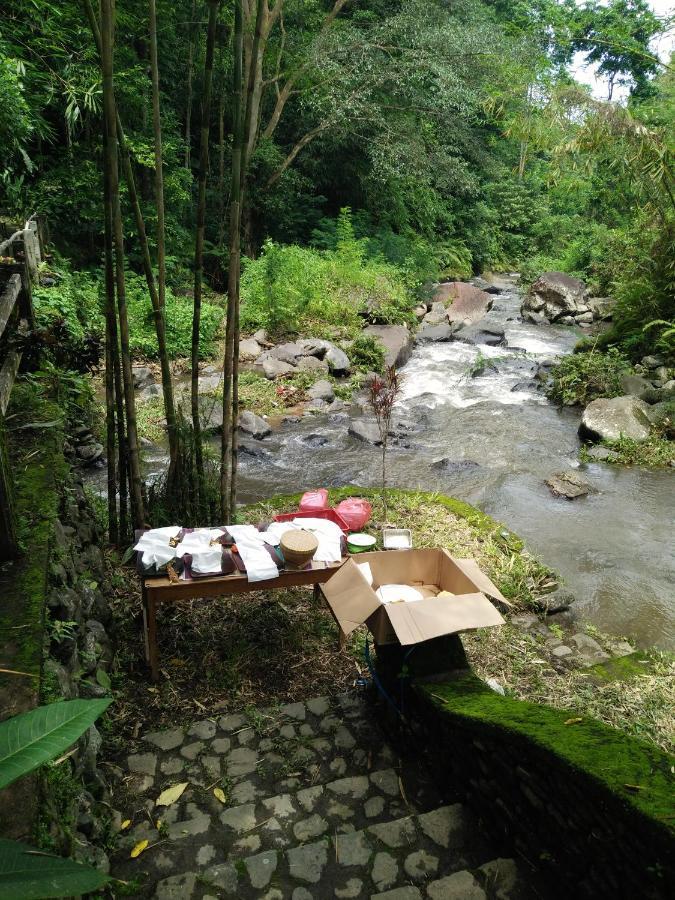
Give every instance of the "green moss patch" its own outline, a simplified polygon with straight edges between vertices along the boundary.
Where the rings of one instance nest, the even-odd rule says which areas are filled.
[[[522,737],[553,754],[574,770],[583,772],[602,784],[626,805],[655,820],[671,831],[675,830],[675,809],[673,777],[674,757],[632,737],[623,734],[593,719],[580,716],[571,717],[568,712],[502,696],[485,687],[479,679],[469,673],[449,682],[425,686],[420,688],[451,714]]]
[[[0,642],[3,648],[2,656],[6,667],[37,675],[40,671],[42,652],[42,637],[48,560],[53,542],[53,528],[59,504],[58,490],[66,474],[66,465],[63,455],[63,434],[60,426],[53,424],[61,421],[61,412],[55,404],[40,399],[16,386],[7,418],[12,469],[15,477],[17,528],[22,555],[18,560],[5,568],[2,577],[3,614],[0,620]]]

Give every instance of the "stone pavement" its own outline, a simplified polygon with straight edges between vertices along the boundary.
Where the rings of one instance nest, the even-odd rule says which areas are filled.
[[[223,898],[263,898],[267,900],[322,900],[326,898],[376,898],[380,900],[520,900],[532,896],[514,860],[496,858],[465,806],[442,803],[424,769],[413,759],[400,760],[388,745],[364,699],[358,694],[342,694],[274,708],[206,719],[191,726],[143,735],[144,751],[129,756],[122,777],[130,798],[122,814],[133,823],[120,839],[112,859],[112,875],[137,886],[135,896],[171,900]],[[188,782],[181,799],[166,808],[154,803],[166,787]],[[130,849],[145,839],[149,846],[136,858],[130,858]]]

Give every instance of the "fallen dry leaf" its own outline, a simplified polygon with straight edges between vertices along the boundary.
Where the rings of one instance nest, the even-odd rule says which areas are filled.
[[[571,718],[565,721],[564,724],[567,725],[577,724],[583,722],[583,718],[579,717],[575,717],[577,718]]]
[[[226,798],[224,792],[221,788],[214,788],[213,793],[217,800],[224,804],[226,803]]]
[[[168,806],[176,802],[180,798],[188,785],[187,782],[174,785],[166,789],[161,793],[156,801],[156,806]]]
[[[147,847],[149,843],[149,839],[144,839],[136,844],[133,848],[130,853],[130,858],[137,858]]]
[[[122,823],[119,830],[123,831],[129,828],[131,824],[131,819],[127,819],[122,822]]]

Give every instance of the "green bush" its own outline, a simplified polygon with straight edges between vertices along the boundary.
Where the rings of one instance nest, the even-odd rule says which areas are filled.
[[[403,273],[400,269],[380,259],[368,259],[363,241],[355,237],[349,214],[345,211],[336,225],[336,245],[334,250],[316,250],[266,241],[259,259],[243,261],[241,327],[249,330],[264,327],[275,333],[310,331],[314,335],[357,334],[363,315],[374,321],[392,323],[409,321],[412,296]]]
[[[134,356],[152,359],[157,357],[157,345],[153,311],[148,294],[147,286],[144,278],[135,274],[127,273],[127,298],[131,351]],[[192,321],[193,307],[192,297],[177,296],[167,287],[165,312],[167,345],[169,358],[189,357],[191,350]],[[223,308],[203,299],[201,309],[200,336],[200,354],[202,358],[209,358],[215,351],[215,344],[223,319]]]
[[[99,274],[87,271],[71,271],[65,264],[51,274],[57,283],[50,287],[36,287],[33,296],[37,325],[44,333],[44,342],[58,362],[71,368],[79,368],[79,361],[84,355],[88,361],[91,356],[90,346],[94,338],[101,338],[105,329],[103,313],[103,284]],[[144,277],[127,270],[126,277],[126,289],[131,351],[134,356],[149,359],[157,358],[157,344],[153,311]],[[166,331],[169,356],[173,358],[189,356],[191,351],[192,314],[193,305],[191,296],[179,296],[167,287],[166,296]],[[201,354],[204,358],[212,355],[223,318],[223,309],[214,303],[203,300],[201,312],[200,343]]]
[[[579,404],[586,405],[595,399],[603,397],[609,398],[622,395],[621,376],[632,369],[628,360],[617,348],[609,348],[603,353],[593,351],[578,353],[566,357],[552,371],[553,382],[547,392],[550,399],[567,406]]]
[[[369,335],[359,335],[352,344],[349,350],[349,356],[352,363],[358,371],[381,373],[384,369],[385,353],[382,344]]]

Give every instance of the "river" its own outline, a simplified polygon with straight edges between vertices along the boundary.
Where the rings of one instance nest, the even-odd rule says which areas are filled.
[[[388,458],[389,485],[441,491],[465,500],[499,520],[523,538],[531,552],[557,571],[577,598],[575,613],[604,631],[629,637],[640,645],[675,649],[675,551],[673,522],[675,471],[592,463],[581,467],[597,492],[572,502],[553,497],[543,480],[554,472],[577,467],[579,410],[559,409],[547,401],[532,379],[539,362],[570,352],[582,331],[564,326],[530,325],[519,320],[520,295],[513,279],[494,280],[502,290],[481,325],[503,327],[507,346],[478,346],[457,342],[419,345],[402,371],[403,389],[396,413],[409,447],[392,446]],[[239,497],[243,503],[319,486],[374,485],[379,484],[381,451],[348,435],[350,414],[305,416],[300,422],[280,424],[260,446],[269,450],[262,459],[241,455]],[[468,373],[480,354],[495,366],[477,378]],[[160,458],[150,459],[150,468],[163,464]],[[440,458],[449,460],[443,468],[433,466]]]

